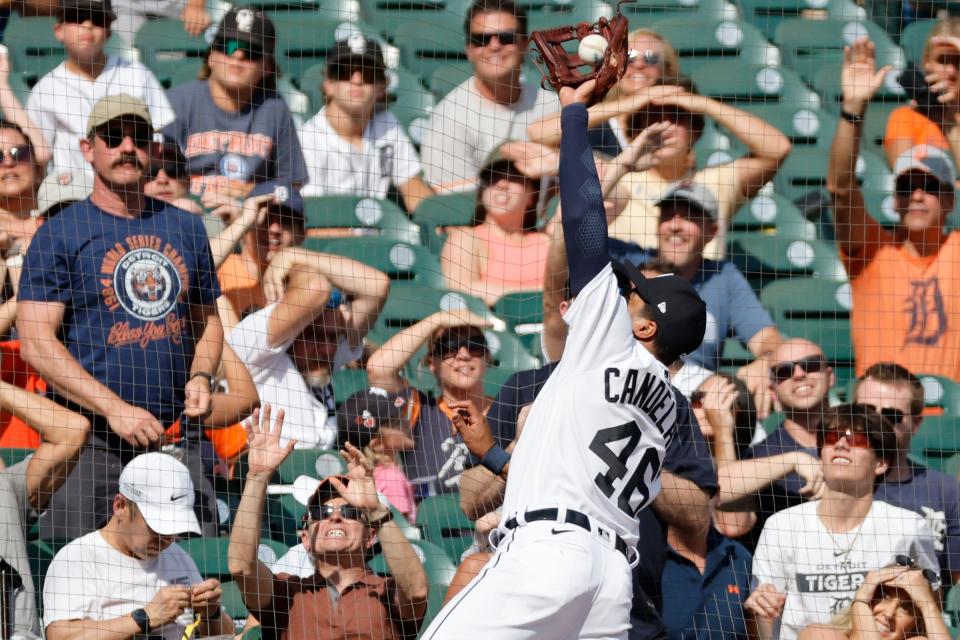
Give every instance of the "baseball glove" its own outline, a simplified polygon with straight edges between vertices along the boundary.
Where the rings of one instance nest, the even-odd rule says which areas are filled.
[[[557,92],[564,86],[575,88],[592,79],[597,80],[590,104],[599,102],[624,74],[630,57],[627,40],[628,30],[628,19],[620,12],[620,4],[636,0],[620,0],[615,17],[609,20],[602,17],[594,24],[583,22],[576,25],[535,31],[530,35],[537,50],[536,62],[544,74],[542,87],[549,83]],[[589,34],[599,34],[609,43],[603,57],[594,65],[590,65],[581,58],[578,53],[569,53],[564,48],[564,43],[581,40]],[[580,67],[593,66],[591,71],[583,72]]]

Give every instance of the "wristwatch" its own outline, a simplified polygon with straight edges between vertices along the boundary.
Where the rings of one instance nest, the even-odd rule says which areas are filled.
[[[383,525],[393,520],[393,512],[388,508],[385,513],[385,514],[375,520],[369,520],[368,523],[369,526],[378,527]]]
[[[149,634],[151,629],[149,616],[144,608],[138,608],[131,612],[131,616],[138,625],[143,634]]]
[[[201,377],[205,378],[208,382],[209,387],[211,391],[214,389],[217,379],[215,376],[210,373],[203,371],[199,371],[191,374],[189,378],[191,380],[197,377]]]

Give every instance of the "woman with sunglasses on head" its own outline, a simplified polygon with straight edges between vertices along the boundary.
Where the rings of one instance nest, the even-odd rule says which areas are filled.
[[[211,209],[226,205],[241,208],[243,199],[257,182],[275,181],[300,188],[309,178],[291,112],[275,89],[279,71],[274,55],[276,37],[273,24],[263,12],[249,8],[233,8],[224,16],[208,52],[198,80],[175,87],[167,93],[177,115],[176,120],[164,131],[177,142],[188,159],[192,195],[200,197],[204,207]]]
[[[370,386],[383,388],[390,392],[407,392],[412,406],[410,416],[415,442],[415,448],[402,454],[406,473],[416,487],[420,497],[458,491],[460,477],[469,452],[461,436],[453,432],[453,417],[458,411],[458,403],[472,403],[474,413],[486,414],[493,401],[483,390],[490,352],[483,330],[489,323],[486,319],[463,308],[447,311],[439,311],[392,336],[370,356],[367,365]],[[424,345],[428,350],[423,362],[435,376],[439,392],[435,394],[408,386],[402,373]]]
[[[603,101],[588,108],[588,122],[591,145],[594,150],[612,157],[618,155],[630,142],[627,132],[629,115],[646,106],[655,97],[680,91],[676,84],[680,70],[678,57],[670,43],[652,29],[641,28],[633,31],[628,36],[628,47],[636,52],[624,75]],[[560,145],[560,114],[556,113],[530,125],[528,132],[531,141],[552,146]]]
[[[948,640],[953,636],[944,622],[937,592],[939,585],[936,574],[916,567],[912,558],[902,555],[897,557],[895,564],[868,573],[848,609],[835,616],[828,625],[811,625],[800,631],[799,640],[899,640],[923,638],[927,640]]]
[[[776,513],[767,520],[754,554],[753,577],[757,586],[744,605],[762,639],[796,640],[800,631],[808,625],[828,623],[832,616],[853,602],[867,572],[893,564],[899,554],[914,558],[921,568],[940,573],[930,526],[919,515],[874,499],[875,486],[882,478],[896,447],[895,436],[889,422],[867,405],[847,404],[830,409],[819,430],[818,443],[826,490],[821,500],[807,502]]]

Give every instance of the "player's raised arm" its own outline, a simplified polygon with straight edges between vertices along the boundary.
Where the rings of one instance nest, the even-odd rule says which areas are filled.
[[[562,133],[561,138],[559,175],[561,204],[563,212],[562,223],[569,264],[571,294],[576,295],[608,264],[607,227],[602,198],[601,187],[587,133],[588,116],[586,104],[594,89],[595,81],[591,80],[581,85],[577,89],[561,88],[559,97],[563,108],[561,116]]]

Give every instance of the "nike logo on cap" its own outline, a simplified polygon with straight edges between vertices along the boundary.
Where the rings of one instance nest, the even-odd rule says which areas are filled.
[[[552,528],[551,531],[552,534],[556,535],[564,533],[568,533],[571,531],[569,530],[557,530],[556,528]]]

